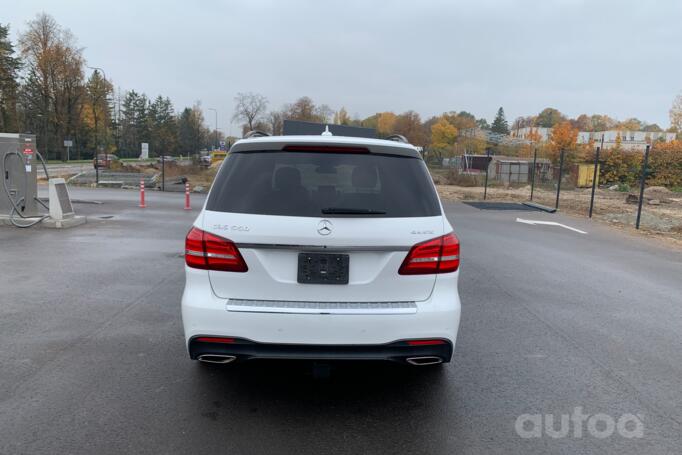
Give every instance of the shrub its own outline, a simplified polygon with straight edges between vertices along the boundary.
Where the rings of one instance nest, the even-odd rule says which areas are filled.
[[[657,186],[673,187],[682,186],[682,141],[673,141],[668,143],[656,143],[651,151],[649,159],[649,170],[647,180],[647,184]]]
[[[641,164],[643,159],[642,154],[615,148],[606,152],[604,161],[600,173],[600,181],[607,184],[619,184],[634,185],[640,174]]]
[[[447,175],[447,184],[460,186],[465,187],[469,187],[480,186],[479,180],[476,175],[461,174],[454,170],[450,170]]]

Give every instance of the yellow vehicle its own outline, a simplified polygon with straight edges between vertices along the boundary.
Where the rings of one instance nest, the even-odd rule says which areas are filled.
[[[224,160],[227,154],[227,152],[225,151],[215,150],[211,152],[210,153],[211,164],[213,164]]]

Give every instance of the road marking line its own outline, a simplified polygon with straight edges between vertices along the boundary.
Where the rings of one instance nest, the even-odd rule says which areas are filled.
[[[587,232],[556,222],[549,221],[529,220],[518,218],[517,217],[516,222],[532,225],[541,225],[558,226],[578,233],[583,234],[587,234]]]

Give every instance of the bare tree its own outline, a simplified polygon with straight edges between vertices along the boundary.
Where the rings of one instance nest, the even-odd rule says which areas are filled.
[[[240,93],[234,98],[235,102],[235,111],[233,116],[233,120],[245,122],[245,126],[248,126],[249,131],[253,130],[255,125],[265,113],[268,102],[267,98],[262,95],[250,92],[246,93]]]
[[[272,111],[268,114],[267,119],[272,135],[283,135],[283,119],[284,117],[282,111]]]

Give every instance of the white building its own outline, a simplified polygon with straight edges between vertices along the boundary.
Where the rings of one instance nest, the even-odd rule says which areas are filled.
[[[515,129],[511,131],[511,136],[514,137],[527,140],[534,140],[539,137],[539,142],[544,142],[548,141],[551,135],[552,128],[540,127],[525,127],[521,128]]]
[[[675,139],[676,133],[659,132],[627,131],[610,130],[601,132],[579,132],[577,142],[580,144],[587,144],[592,140],[596,146],[600,146],[603,138],[603,149],[615,148],[619,141],[622,149],[631,150],[644,151],[647,145],[657,141],[669,142]]]
[[[603,149],[609,149],[615,147],[619,141],[622,149],[637,151],[644,151],[647,145],[657,141],[671,142],[676,138],[676,133],[660,132],[630,131],[608,130],[610,131],[592,132],[579,132],[577,140],[578,144],[588,144],[590,140],[594,141],[595,146],[600,145],[603,137]],[[536,127],[527,127],[514,130],[510,133],[512,137],[529,140],[538,140],[538,142],[547,142],[551,139],[552,128]]]

